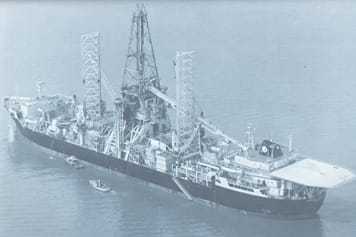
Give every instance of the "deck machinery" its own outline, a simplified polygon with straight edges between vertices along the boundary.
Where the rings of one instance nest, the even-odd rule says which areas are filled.
[[[162,86],[158,72],[145,8],[141,4],[133,14],[128,48],[120,93],[114,91],[101,67],[100,60],[100,33],[84,34],[81,39],[82,75],[85,91],[84,101],[80,102],[77,96],[44,96],[42,90],[36,98],[8,97],[4,99],[5,108],[9,111],[21,133],[31,141],[49,149],[75,156],[79,159],[159,185],[182,193],[189,199],[200,199],[213,203],[253,212],[284,215],[310,215],[316,213],[322,204],[326,195],[326,190],[351,180],[355,176],[348,170],[305,157],[294,150],[291,143],[287,146],[266,139],[259,142],[255,141],[253,129],[249,129],[246,143],[241,143],[224,133],[206,119],[196,105],[192,84],[194,80],[194,52],[177,52],[174,62],[176,85],[176,99],[169,98],[166,87]],[[114,110],[108,109],[102,98],[102,82],[111,98]],[[169,110],[174,110],[171,122]]]

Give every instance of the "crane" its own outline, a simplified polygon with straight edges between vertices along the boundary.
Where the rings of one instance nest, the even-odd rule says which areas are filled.
[[[209,121],[205,118],[204,118],[200,116],[196,119],[203,125],[203,127],[213,134],[220,136],[227,140],[227,141],[237,145],[244,150],[247,150],[246,146],[242,144],[235,139],[229,136],[222,131]],[[152,86],[150,87],[149,88],[150,92],[152,93],[169,104],[173,109],[177,110],[177,106],[176,102],[158,89]]]

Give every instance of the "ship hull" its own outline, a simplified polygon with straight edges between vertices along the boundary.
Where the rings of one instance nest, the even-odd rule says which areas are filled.
[[[306,217],[315,215],[321,206],[326,196],[326,191],[317,199],[311,200],[291,200],[267,198],[248,194],[223,188],[212,184],[206,185],[195,183],[189,180],[179,178],[179,181],[189,193],[193,197],[224,206],[246,211],[251,212],[276,215]],[[17,128],[22,135],[34,143],[48,149],[71,156],[74,156],[79,159],[93,164],[146,181],[177,192],[181,192],[181,190],[173,180],[171,175],[166,173],[161,172],[130,162],[97,152],[81,146],[74,144],[37,132],[25,127],[13,116]]]

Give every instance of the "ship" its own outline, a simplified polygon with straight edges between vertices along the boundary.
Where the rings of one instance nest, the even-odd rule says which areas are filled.
[[[194,51],[177,51],[173,63],[176,85],[174,98],[168,95],[168,88],[161,84],[150,32],[147,13],[143,5],[138,5],[132,17],[128,49],[120,89],[115,90],[101,66],[100,39],[100,32],[91,32],[83,34],[80,39],[80,49],[82,61],[81,78],[85,92],[82,100],[76,95],[45,95],[43,88],[44,82],[37,82],[37,95],[33,97],[9,96],[4,98],[4,105],[20,133],[33,143],[53,151],[141,180],[181,194],[189,200],[203,200],[215,207],[222,206],[248,212],[282,216],[311,216],[316,214],[326,198],[327,190],[351,181],[355,177],[352,172],[344,168],[316,160],[301,153],[293,147],[291,137],[285,145],[268,139],[255,140],[254,129],[248,128],[245,142],[241,142],[228,135],[207,119],[204,113],[197,105],[193,90],[192,82],[195,75],[193,71]],[[104,101],[103,94],[104,89],[111,101]]]

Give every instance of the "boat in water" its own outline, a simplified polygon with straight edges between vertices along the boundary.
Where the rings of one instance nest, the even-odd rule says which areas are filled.
[[[99,191],[103,192],[107,192],[111,191],[111,188],[105,184],[99,179],[95,179],[97,180],[89,180],[89,184],[94,188]]]
[[[21,97],[13,96],[4,98],[4,104],[20,132],[31,141],[45,148],[71,156],[70,165],[78,159],[181,193],[190,200],[198,199],[224,206],[252,212],[280,215],[297,216],[307,216],[315,214],[323,203],[328,189],[335,187],[350,181],[354,176],[349,170],[313,159],[302,154],[293,147],[291,139],[285,144],[262,138],[258,141],[255,137],[253,129],[248,129],[246,141],[241,142],[230,136],[208,121],[203,111],[197,109],[191,83],[194,77],[193,68],[194,52],[181,51],[177,52],[174,63],[176,86],[176,99],[171,98],[167,92],[167,88],[161,84],[149,29],[147,14],[143,6],[139,6],[132,18],[131,32],[121,88],[119,92],[114,90],[101,67],[100,60],[100,34],[96,32],[85,34],[81,37],[82,78],[85,95],[81,101],[77,96],[51,95],[43,95],[41,88],[42,84],[38,84],[38,95],[34,97]],[[102,97],[102,88],[105,88],[112,101],[113,109],[109,109]],[[103,189],[100,182],[91,181],[93,187]],[[173,111],[174,123],[171,120],[169,111]]]
[[[66,163],[70,165],[71,166],[72,166],[77,169],[81,169],[85,167],[84,166],[78,159],[73,156],[70,156],[65,159]]]

